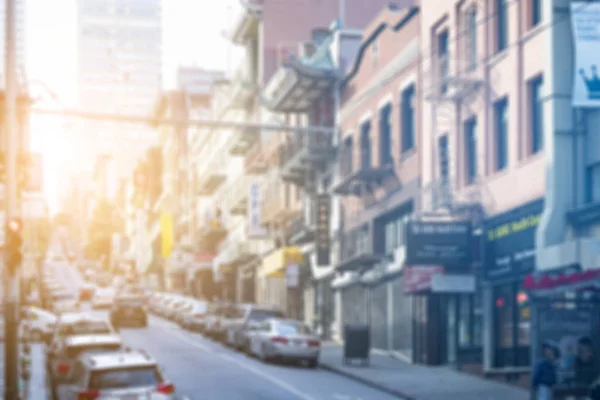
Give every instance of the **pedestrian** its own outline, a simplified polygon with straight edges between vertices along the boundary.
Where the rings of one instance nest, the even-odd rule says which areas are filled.
[[[594,381],[600,373],[596,356],[595,355],[593,343],[589,337],[581,337],[578,342],[578,349],[577,356],[574,367],[575,373],[575,382],[577,386],[589,387]]]
[[[551,342],[545,342],[542,346],[542,358],[535,366],[533,370],[532,381],[532,387],[536,395],[536,400],[553,400],[552,388],[557,384],[556,362],[560,357],[560,353],[557,346]]]

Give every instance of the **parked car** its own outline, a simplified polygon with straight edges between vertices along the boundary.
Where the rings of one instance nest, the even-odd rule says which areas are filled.
[[[229,320],[239,317],[239,310],[238,306],[230,304],[218,304],[213,312],[206,317],[205,322],[206,335],[216,340],[223,341],[226,336],[226,328]]]
[[[191,302],[189,306],[182,310],[181,322],[180,323],[183,328],[195,331],[203,332],[204,328],[205,319],[209,308],[209,304],[204,301],[196,300]]]
[[[72,336],[64,340],[64,346],[58,351],[52,354],[52,359],[47,374],[51,392],[55,399],[59,385],[68,383],[77,378],[78,371],[75,367],[77,359],[81,354],[88,353],[114,352],[122,348],[121,338],[117,335],[78,335]]]
[[[112,307],[115,293],[116,292],[112,289],[101,288],[96,290],[91,303],[93,309],[109,309]]]
[[[126,399],[173,400],[177,398],[174,385],[166,379],[164,373],[156,360],[143,350],[136,351],[125,351],[97,354],[84,354],[76,360],[75,367],[77,373],[69,382],[59,386],[56,391],[58,400],[85,399]]]
[[[58,317],[50,344],[46,351],[46,356],[47,370],[53,382],[57,383],[62,382],[67,379],[71,369],[71,358],[68,349],[74,345],[70,338],[83,337],[94,337],[103,338],[98,343],[105,344],[104,338],[112,344],[115,338],[120,339],[113,327],[105,320],[82,313],[65,314]]]
[[[290,361],[306,361],[309,367],[314,368],[318,367],[318,361],[321,343],[319,338],[311,332],[309,328],[300,321],[279,319],[268,319],[262,321],[251,328],[248,335],[249,341],[249,350],[250,354],[255,355],[265,362],[273,360]]]
[[[271,318],[284,318],[284,312],[277,308],[262,305],[250,304],[239,305],[238,317],[228,321],[226,328],[227,330],[227,334],[226,343],[231,346],[237,349],[248,351],[249,342],[247,333],[248,329],[265,320]]]
[[[50,312],[37,307],[27,307],[22,311],[21,332],[22,335],[27,335],[28,339],[35,342],[44,341],[48,341],[53,333],[57,320],[57,316]]]
[[[79,295],[79,300],[82,301],[88,301],[92,300],[93,297],[96,290],[96,289],[95,285],[89,284],[85,284],[80,288]]]

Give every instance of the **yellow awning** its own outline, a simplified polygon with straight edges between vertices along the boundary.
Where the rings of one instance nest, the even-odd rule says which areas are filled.
[[[227,273],[232,272],[232,265],[229,263],[222,263],[218,265],[218,270],[222,273]]]
[[[285,276],[285,270],[288,265],[293,264],[302,264],[304,259],[302,251],[297,247],[286,247],[278,249],[264,258],[261,270],[261,275],[268,277],[281,277]]]

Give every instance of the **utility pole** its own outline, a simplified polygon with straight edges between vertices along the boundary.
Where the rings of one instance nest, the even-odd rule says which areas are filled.
[[[19,142],[17,120],[17,81],[15,27],[15,0],[5,0],[5,28],[6,48],[5,71],[6,80],[5,87],[5,158],[6,166],[5,193],[6,227],[7,231],[5,237],[8,243],[10,221],[18,216],[17,191],[17,155]],[[4,400],[18,400],[19,396],[18,351],[18,317],[19,289],[18,280],[20,265],[11,265],[8,256],[10,249],[5,246],[4,270],[5,274],[5,307],[5,357],[4,364],[5,372],[4,381],[5,389]]]

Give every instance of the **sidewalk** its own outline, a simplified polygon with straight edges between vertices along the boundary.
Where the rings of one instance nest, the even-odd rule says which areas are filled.
[[[28,384],[25,384],[22,380],[20,383],[20,392],[21,390],[23,400],[30,400],[47,399],[45,376],[44,353],[44,344],[31,344],[31,353],[30,357],[31,361],[30,367],[31,377]],[[5,363],[4,354],[4,343],[0,343],[0,399],[4,399],[4,367]]]
[[[408,364],[389,356],[371,351],[370,366],[362,366],[358,359],[351,365],[344,365],[343,360],[343,349],[341,345],[334,343],[324,343],[321,350],[320,361],[320,367],[343,375],[407,400],[447,400],[451,399],[470,400],[530,400],[529,392],[523,389],[510,386],[490,381],[444,367],[431,367]]]

